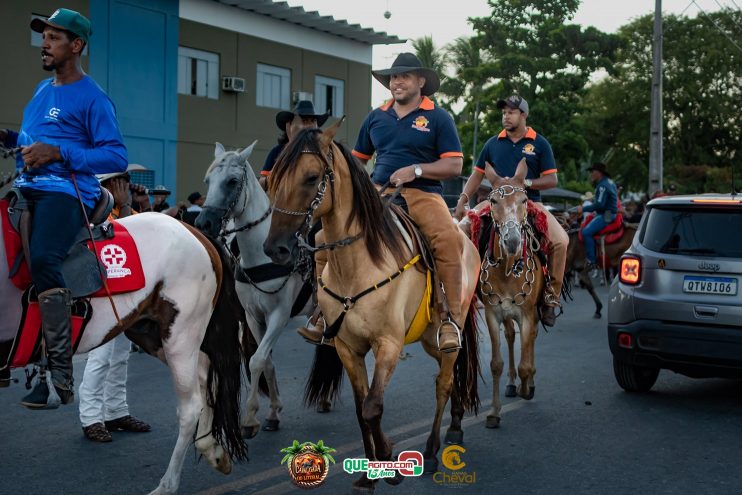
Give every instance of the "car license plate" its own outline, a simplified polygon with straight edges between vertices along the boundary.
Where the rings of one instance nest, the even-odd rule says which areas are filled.
[[[710,277],[696,276],[684,276],[683,291],[687,293],[723,295],[733,296],[737,294],[737,278]]]

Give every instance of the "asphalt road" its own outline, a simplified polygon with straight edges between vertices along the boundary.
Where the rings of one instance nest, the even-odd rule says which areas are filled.
[[[623,392],[614,381],[604,321],[592,319],[593,307],[588,295],[579,288],[554,330],[538,334],[536,357],[536,394],[534,400],[505,399],[502,425],[498,430],[485,429],[484,422],[491,395],[489,339],[483,336],[481,357],[486,383],[479,383],[483,409],[478,416],[466,417],[462,472],[476,473],[476,482],[465,486],[437,485],[430,476],[407,479],[397,488],[379,482],[376,494],[450,493],[454,489],[476,494],[521,493],[569,494],[580,493],[742,493],[739,462],[742,457],[742,381],[694,380],[664,370],[650,394],[636,395]],[[132,414],[151,423],[154,431],[144,434],[114,433],[113,444],[95,444],[82,437],[75,404],[55,411],[28,411],[18,403],[26,392],[21,383],[0,391],[0,494],[140,494],[154,489],[164,471],[177,435],[174,395],[168,370],[157,361],[143,354],[132,354],[129,366],[129,403]],[[228,477],[213,471],[205,461],[199,462],[192,448],[185,461],[180,494],[276,494],[300,492],[291,482],[279,451],[296,440],[323,441],[338,450],[327,481],[315,493],[348,493],[354,476],[342,472],[342,459],[363,455],[348,381],[344,386],[341,403],[328,415],[305,409],[300,402],[304,378],[312,358],[313,348],[292,332],[285,333],[274,351],[284,409],[279,432],[262,432],[249,442],[250,462],[236,466]],[[383,424],[398,450],[423,450],[433,414],[435,364],[416,344],[407,347],[408,357],[400,362],[386,394]],[[80,381],[85,358],[75,358],[76,383]],[[260,416],[264,416],[268,400],[262,400]],[[607,301],[607,290],[600,288],[601,298]],[[22,378],[22,370],[14,370],[14,377]]]

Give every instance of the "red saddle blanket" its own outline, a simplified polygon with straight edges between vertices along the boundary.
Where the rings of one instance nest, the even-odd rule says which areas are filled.
[[[609,245],[617,241],[624,235],[624,228],[623,215],[618,214],[613,221],[595,235],[593,236],[597,241],[601,236],[605,236],[605,245]],[[582,230],[592,221],[595,216],[595,212],[586,216],[580,227],[579,238],[581,242],[584,240]]]
[[[530,200],[528,200],[527,209],[528,220],[539,233],[541,237],[541,248],[546,253],[550,253],[550,248],[548,224],[548,220],[545,213]],[[481,233],[482,223],[482,218],[490,214],[491,206],[488,204],[480,210],[470,210],[466,213],[471,223],[470,238],[475,245],[478,245]]]
[[[145,279],[136,243],[124,226],[116,221],[112,221],[114,235],[112,238],[96,241],[97,256],[106,268],[108,287],[112,295],[135,291],[144,287]],[[4,245],[8,267],[12,269],[17,257],[22,253],[22,241],[19,233],[15,231],[10,223],[7,210],[9,201],[2,199],[0,203],[0,213],[2,221]],[[24,258],[19,268],[11,279],[14,284],[21,290],[26,290],[32,283],[31,276]],[[99,297],[106,296],[105,287],[89,297]],[[92,252],[93,248],[92,242],[88,241],[88,247]]]

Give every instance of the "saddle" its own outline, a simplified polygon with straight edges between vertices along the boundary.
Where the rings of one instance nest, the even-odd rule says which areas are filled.
[[[616,242],[624,235],[624,226],[623,215],[618,214],[613,221],[595,235],[592,237],[597,241],[607,246]],[[583,231],[590,222],[594,219],[596,215],[594,212],[586,216],[580,227],[579,236],[580,241],[584,242]]]
[[[479,211],[473,210],[469,210],[467,215],[471,223],[470,237],[473,243],[477,246],[480,256],[484,259],[488,249],[492,252],[494,240],[494,225],[490,213],[490,205],[487,205]],[[548,220],[545,213],[534,205],[529,199],[527,206],[527,221],[537,236],[541,248],[537,253],[543,266],[547,266],[547,256],[550,251],[550,244],[548,226]]]
[[[112,295],[139,290],[145,286],[145,279],[135,242],[126,229],[119,222],[107,220],[113,207],[113,197],[103,188],[101,196],[89,217],[98,254],[94,250],[87,227],[82,227],[63,263],[62,273],[74,300],[72,309],[73,331],[72,341],[74,349],[78,345],[86,324],[92,316],[92,307],[88,298],[107,296],[103,282],[104,278]],[[22,299],[23,310],[21,322],[9,356],[0,356],[0,369],[7,367],[22,367],[38,359],[41,353],[41,322],[35,288],[32,284],[30,267],[29,244],[33,206],[17,189],[12,189],[0,202],[0,217],[2,221],[4,245],[11,282],[24,292]]]

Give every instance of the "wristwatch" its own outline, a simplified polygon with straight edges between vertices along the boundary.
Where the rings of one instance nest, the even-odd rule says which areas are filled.
[[[533,181],[530,179],[525,179],[524,182],[525,188],[531,188]]]
[[[414,168],[415,177],[418,178],[419,178],[422,176],[423,172],[422,167],[419,165],[415,165]]]

